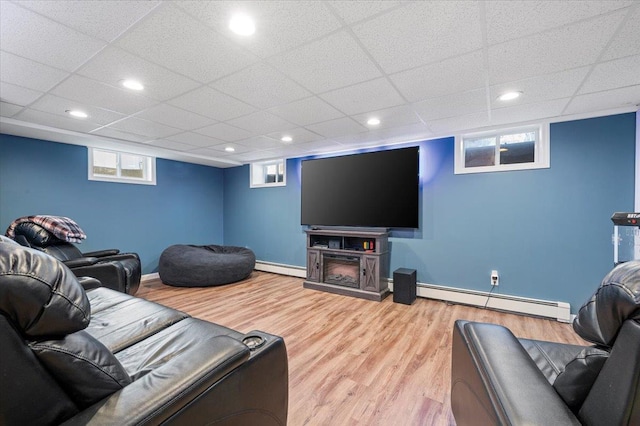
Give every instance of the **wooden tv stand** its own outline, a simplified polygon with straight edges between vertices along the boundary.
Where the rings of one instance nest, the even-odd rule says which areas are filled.
[[[303,286],[306,288],[362,298],[370,300],[381,301],[389,294],[387,280],[380,277],[388,277],[389,265],[389,256],[388,231],[373,231],[318,229],[310,229],[305,231],[307,235],[307,276]]]

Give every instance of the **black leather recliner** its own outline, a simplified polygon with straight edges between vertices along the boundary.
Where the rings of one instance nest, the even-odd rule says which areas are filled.
[[[457,320],[454,326],[452,356],[451,406],[457,425],[617,425],[640,426],[640,260],[620,264],[607,275],[590,300],[581,307],[573,324],[574,331],[595,346],[583,346],[516,338],[507,328],[497,325]]]
[[[73,244],[60,239],[38,224],[30,222],[22,222],[17,225],[14,230],[15,235],[14,240],[24,246],[34,248],[42,251],[65,263],[74,273],[78,277],[86,276],[96,278],[103,286],[132,295],[138,291],[141,278],[141,264],[137,253],[120,253],[118,249],[112,249],[83,253]]]
[[[0,237],[0,424],[4,426],[23,425],[195,425],[214,424],[220,426],[287,426],[288,374],[286,347],[282,338],[259,331],[244,334],[222,326],[191,317],[183,312],[103,287],[86,290],[65,265],[43,252],[21,246],[9,239]]]

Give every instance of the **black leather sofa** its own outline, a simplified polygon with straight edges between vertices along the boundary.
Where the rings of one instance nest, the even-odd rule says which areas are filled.
[[[141,263],[139,257],[136,253],[122,253],[117,249],[108,249],[83,253],[73,244],[58,238],[46,229],[38,224],[30,222],[21,222],[14,229],[15,241],[24,246],[40,250],[65,263],[77,277],[86,276],[96,278],[102,286],[133,295],[137,292],[141,279]]]
[[[595,346],[580,346],[516,338],[509,330],[499,325],[461,321],[456,321],[453,332],[451,398],[452,411],[458,426],[475,425],[640,425],[640,260],[617,265],[603,280],[591,299],[581,307],[573,324],[574,330],[585,340],[593,342]]]
[[[100,286],[86,291],[81,284],[91,284],[92,278],[76,278],[65,265],[43,252],[21,246],[6,238],[0,238],[0,425],[129,425],[184,424],[247,425],[285,426],[287,421],[288,380],[286,347],[282,338],[259,331],[244,334],[225,327],[191,317],[182,312]]]

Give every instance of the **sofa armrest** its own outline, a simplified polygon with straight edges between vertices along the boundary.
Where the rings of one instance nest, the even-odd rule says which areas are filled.
[[[93,265],[99,262],[99,259],[95,257],[83,257],[74,259],[70,260],[66,260],[62,262],[66,265],[66,266],[70,268],[74,268],[88,266]]]
[[[158,424],[168,419],[207,391],[211,387],[249,359],[250,352],[246,345],[228,336],[217,336],[212,338],[201,340],[198,346],[177,356],[115,393],[81,412],[67,421],[63,425],[110,424],[126,425],[139,424]]]
[[[120,249],[106,249],[104,250],[95,251],[89,252],[85,252],[84,251],[83,256],[88,257],[102,257],[107,256],[116,255],[120,253]]]
[[[547,424],[580,425],[578,420],[554,390],[515,336],[507,329],[499,325],[456,321],[453,333],[451,403],[456,422],[459,426],[493,424]]]

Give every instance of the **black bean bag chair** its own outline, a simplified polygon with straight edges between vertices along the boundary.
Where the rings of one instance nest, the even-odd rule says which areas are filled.
[[[162,252],[159,262],[159,275],[163,283],[174,286],[187,287],[201,287],[222,285],[243,280],[250,275],[255,265],[255,255],[250,249],[242,247],[213,245],[172,245]]]

